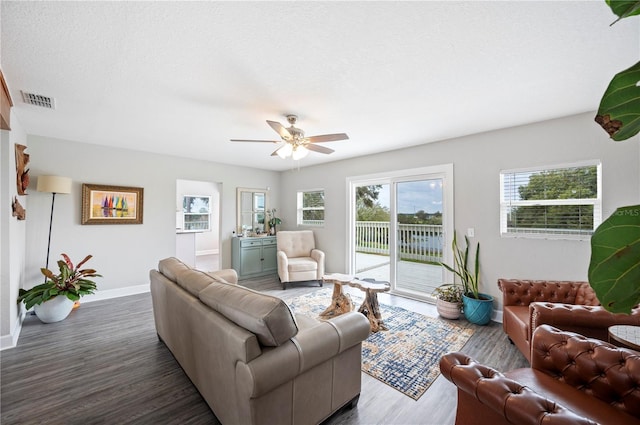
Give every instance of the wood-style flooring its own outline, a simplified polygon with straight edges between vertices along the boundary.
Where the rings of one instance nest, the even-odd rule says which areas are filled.
[[[158,340],[154,327],[150,294],[141,294],[126,297],[83,304],[64,321],[52,324],[43,324],[32,314],[25,319],[17,347],[0,352],[0,421],[3,425],[22,424],[86,425],[95,424],[219,424],[217,419],[162,342]],[[327,420],[325,424],[418,424],[449,425],[454,423],[456,402],[456,388],[441,375],[417,402],[363,373],[361,397],[355,409],[342,411]],[[500,324],[479,327],[462,351],[482,362],[503,371],[528,365],[517,349],[508,342]],[[283,291],[275,276],[241,281],[243,285],[279,296],[286,300],[318,289],[317,285],[298,284]],[[435,306],[387,294],[380,294],[380,301],[429,315],[436,316]]]

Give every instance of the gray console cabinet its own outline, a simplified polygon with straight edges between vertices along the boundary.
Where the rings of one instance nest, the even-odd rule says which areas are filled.
[[[277,248],[276,236],[266,236],[264,237],[236,237],[232,238],[232,267],[237,271],[239,279],[273,274],[277,272],[277,262],[276,258]]]

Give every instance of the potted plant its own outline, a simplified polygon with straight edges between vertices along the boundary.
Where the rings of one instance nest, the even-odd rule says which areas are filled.
[[[45,282],[28,290],[19,289],[18,303],[24,302],[27,309],[34,308],[35,313],[42,322],[49,323],[60,321],[66,318],[73,308],[75,302],[85,295],[92,294],[96,289],[96,283],[88,278],[101,277],[94,269],[80,269],[93,255],[88,255],[74,267],[69,257],[62,253],[63,260],[58,260],[59,273],[55,274],[49,269],[41,268],[41,273],[46,277]]]
[[[275,216],[276,210],[275,208],[271,209],[271,210],[267,211],[267,215],[269,218],[268,223],[270,227],[270,229],[274,229],[270,232],[273,234],[277,233],[276,232],[276,226],[282,223],[281,219]]]
[[[480,245],[478,241],[475,256],[475,262],[473,270],[470,269],[468,264],[469,250],[469,241],[467,236],[465,236],[465,248],[463,249],[458,246],[456,233],[454,230],[452,245],[452,249],[454,256],[454,263],[453,267],[441,262],[440,264],[460,279],[463,289],[462,299],[463,303],[463,311],[465,316],[470,322],[481,325],[486,325],[490,322],[493,303],[493,296],[479,292],[479,259]]]
[[[436,307],[439,315],[446,319],[458,319],[460,315],[462,304],[462,299],[463,287],[455,283],[451,284],[445,284],[438,287],[432,293],[436,298]]]

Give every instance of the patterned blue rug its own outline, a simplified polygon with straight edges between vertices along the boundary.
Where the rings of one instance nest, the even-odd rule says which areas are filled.
[[[474,333],[473,329],[465,327],[466,321],[458,323],[438,318],[429,317],[398,307],[386,305],[381,303],[380,307],[383,319],[389,330],[371,334],[363,343],[362,362],[362,371],[414,399],[419,399],[439,375],[439,360],[444,353],[460,350]],[[286,302],[296,314],[305,314],[316,317],[330,304],[332,290],[330,286],[296,298]],[[356,311],[363,299],[351,296]]]

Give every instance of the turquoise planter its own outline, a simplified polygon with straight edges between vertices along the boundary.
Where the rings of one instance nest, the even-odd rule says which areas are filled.
[[[479,293],[481,299],[477,299],[463,295],[463,308],[464,316],[472,323],[480,325],[485,325],[489,323],[491,319],[493,301],[493,297],[487,294]]]

